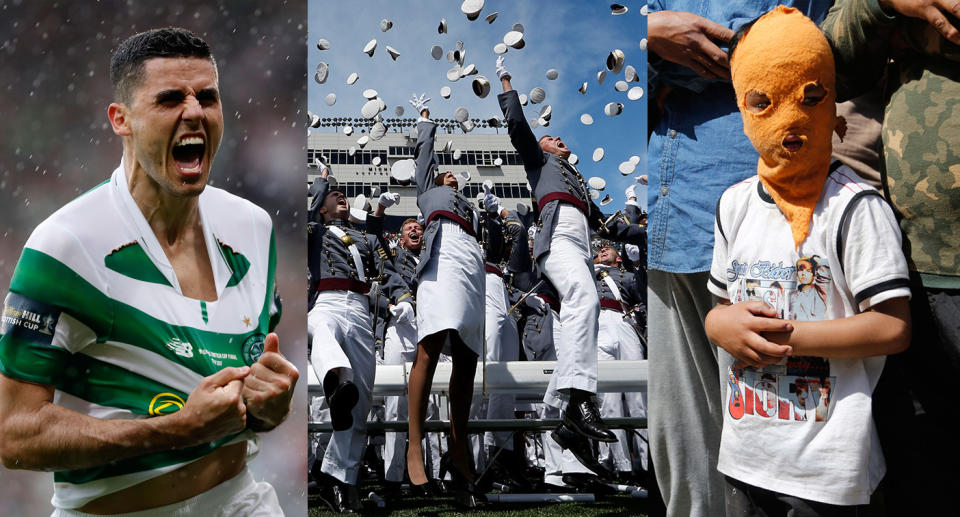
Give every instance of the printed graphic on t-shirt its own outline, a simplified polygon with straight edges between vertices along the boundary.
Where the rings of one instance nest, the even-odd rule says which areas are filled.
[[[831,377],[829,359],[817,357],[790,357],[781,363],[759,369],[736,363],[728,371],[728,410],[735,421],[746,417],[798,421],[814,420],[820,422],[828,420],[831,400],[830,394],[835,385],[835,377]],[[824,319],[832,280],[830,269],[823,258],[817,255],[803,256],[793,265],[764,260],[747,263],[732,260],[727,271],[727,278],[732,304],[756,300],[765,302],[776,311],[778,318],[802,321],[818,321]]]

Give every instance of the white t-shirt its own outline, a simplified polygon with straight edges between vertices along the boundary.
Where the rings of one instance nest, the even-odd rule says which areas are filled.
[[[847,167],[840,167],[829,174],[813,216],[810,234],[796,250],[789,224],[756,176],[728,188],[718,203],[713,261],[708,287],[713,294],[735,303],[761,299],[776,309],[781,318],[810,321],[829,320],[852,316],[888,299],[910,296],[907,266],[901,250],[900,231],[889,207],[879,194]],[[866,504],[886,470],[871,412],[871,395],[884,365],[885,355],[858,359],[791,357],[778,364],[762,368],[730,368],[726,388],[724,417],[718,468],[723,473],[754,486],[807,499],[837,505]]]

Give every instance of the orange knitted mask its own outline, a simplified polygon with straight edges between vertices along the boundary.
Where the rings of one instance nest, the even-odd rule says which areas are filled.
[[[828,174],[831,157],[831,134],[838,125],[835,106],[835,76],[833,55],[826,38],[811,20],[795,9],[779,6],[755,22],[737,44],[731,64],[731,74],[746,134],[759,153],[758,172],[760,179],[790,224],[795,246],[799,246],[807,236],[812,215]]]

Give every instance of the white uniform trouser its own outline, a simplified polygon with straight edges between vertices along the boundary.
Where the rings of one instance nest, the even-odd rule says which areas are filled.
[[[246,467],[241,473],[201,494],[177,503],[141,511],[117,514],[113,515],[128,517],[182,517],[199,515],[206,517],[271,517],[284,515],[273,487],[269,483],[256,481]],[[74,510],[55,509],[50,517],[95,517],[95,515]]]
[[[368,296],[348,291],[321,291],[308,317],[308,324],[313,334],[311,363],[318,378],[322,381],[330,370],[340,368],[340,379],[352,381],[358,389],[359,399],[352,411],[353,425],[349,429],[333,432],[323,458],[321,471],[345,483],[356,484],[359,469],[366,443],[366,423],[372,400],[372,391],[376,368],[375,347]]]
[[[586,217],[576,208],[560,202],[549,253],[539,263],[540,269],[555,287],[559,295],[561,304],[560,319],[565,332],[555,341],[558,362],[544,397],[544,402],[563,411],[570,396],[558,390],[574,388],[595,393],[597,385],[597,347],[598,319],[600,310],[599,299],[594,280],[594,272],[590,248],[589,228]]]
[[[417,347],[417,333],[415,321],[401,324],[391,321],[386,328],[383,364],[395,365],[415,361]],[[385,480],[395,482],[402,482],[406,464],[406,453],[405,446],[407,433],[397,432],[385,432],[384,457]],[[404,396],[385,396],[384,421],[407,420],[409,416],[408,409],[408,397]],[[431,434],[426,434],[427,443],[424,448],[429,454],[425,465],[429,466],[428,472],[434,471],[434,478],[439,470],[439,443],[437,437]],[[439,418],[439,413],[435,399],[436,395],[431,395],[427,409],[427,420]]]
[[[635,330],[623,317],[623,313],[605,308],[600,315],[598,341],[598,360],[640,360],[645,358],[645,350]],[[634,417],[646,417],[646,404],[642,392],[617,393],[598,393],[599,410],[602,418],[627,416]],[[629,439],[625,430],[613,430],[619,441],[612,443],[600,443],[600,450],[599,460],[619,471],[633,471],[628,447]],[[647,442],[631,433],[629,437],[633,438],[639,466],[646,470]],[[622,401],[626,398],[626,408]]]
[[[515,320],[507,312],[509,308],[509,297],[503,278],[489,271],[486,275],[486,295],[485,328],[486,356],[487,361],[519,361],[519,336]],[[513,419],[515,415],[515,394],[496,394],[489,396],[486,415],[487,419]],[[484,442],[487,447],[500,447],[512,451],[514,448],[511,431],[486,432]]]
[[[580,473],[591,473],[589,469],[581,464],[569,450],[564,450],[553,440],[549,431],[541,433],[541,440],[543,448],[545,468],[544,477],[544,483],[560,486],[566,485],[562,480],[563,474]],[[550,310],[545,318],[543,331],[552,333],[554,342],[561,337],[561,322],[558,314]],[[560,417],[560,410],[544,403],[538,413],[541,419],[555,419]],[[554,346],[551,346],[539,353],[543,354],[539,360],[548,361],[557,360],[556,350]]]

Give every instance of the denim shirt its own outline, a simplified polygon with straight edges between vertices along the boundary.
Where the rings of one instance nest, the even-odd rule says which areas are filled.
[[[648,146],[648,268],[675,273],[708,272],[712,261],[714,217],[717,202],[726,188],[756,174],[759,155],[745,135],[732,84],[728,81],[704,79],[686,67],[659,59],[655,54],[649,54],[649,91],[665,85],[673,88],[664,104],[664,113],[650,136]],[[824,17],[832,2],[820,0],[781,1],[775,0],[729,0],[719,1],[699,0],[648,0],[650,11],[670,10],[691,12],[735,30],[742,25],[781,4],[797,8],[818,24]]]

